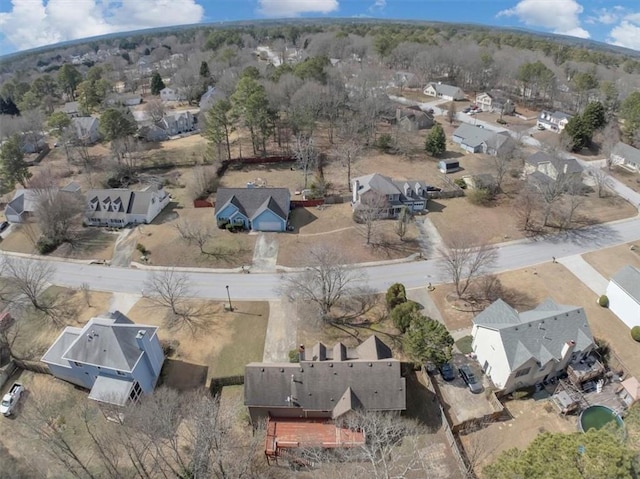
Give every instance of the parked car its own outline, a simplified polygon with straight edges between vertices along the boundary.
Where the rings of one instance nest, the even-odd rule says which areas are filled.
[[[9,225],[8,221],[4,221],[0,223],[0,232],[2,232],[6,229],[7,229]]]
[[[11,415],[15,408],[22,394],[24,389],[21,383],[15,382],[12,386],[8,393],[4,395],[0,404],[0,413],[7,417]]]
[[[483,388],[481,383],[480,383],[471,369],[468,365],[462,365],[458,370],[460,375],[469,388],[472,393],[478,393],[482,392]]]
[[[454,369],[450,363],[445,363],[441,365],[438,368],[442,377],[444,381],[450,381],[455,379],[455,374]]]
[[[540,132],[541,131],[545,130],[545,127],[543,125],[539,124],[538,123],[537,128]]]
[[[470,107],[465,107],[467,108],[463,109],[463,113],[468,113],[472,110],[471,109]]]

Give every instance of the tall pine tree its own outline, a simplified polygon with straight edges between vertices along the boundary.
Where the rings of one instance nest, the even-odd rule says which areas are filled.
[[[432,128],[426,138],[425,143],[425,149],[429,155],[434,156],[439,156],[443,154],[446,150],[446,137],[444,131],[442,127],[438,122]]]
[[[165,88],[165,85],[159,73],[155,72],[152,77],[150,86],[152,95],[159,95],[161,90]]]

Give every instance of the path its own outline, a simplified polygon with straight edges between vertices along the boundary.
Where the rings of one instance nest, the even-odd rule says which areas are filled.
[[[407,290],[407,299],[418,303],[423,306],[422,314],[430,318],[438,321],[444,324],[444,321],[440,312],[435,303],[429,294],[426,287],[416,288]]]
[[[263,362],[289,362],[289,351],[297,348],[297,328],[298,316],[293,303],[287,300],[269,300],[269,317],[265,341],[263,357]]]
[[[609,281],[583,259],[582,255],[575,255],[558,259],[558,262],[564,266],[583,283],[592,290],[595,294],[599,296],[605,293]]]
[[[427,258],[434,257],[437,253],[439,248],[440,248],[444,245],[442,238],[437,229],[429,217],[429,215],[423,219],[417,216],[415,222],[419,232],[418,238],[417,239],[421,247],[423,256]]]
[[[279,248],[276,233],[266,233],[262,232],[258,234],[258,238],[255,245],[253,259],[251,269],[252,272],[275,272],[276,270],[278,252]]]
[[[114,292],[109,301],[109,312],[119,311],[126,315],[141,298],[141,294],[131,293],[122,293]]]

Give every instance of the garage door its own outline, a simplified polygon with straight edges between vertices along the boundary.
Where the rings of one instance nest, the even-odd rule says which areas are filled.
[[[254,229],[258,230],[259,231],[281,231],[281,223],[277,222],[273,222],[264,221],[260,222],[254,223]]]

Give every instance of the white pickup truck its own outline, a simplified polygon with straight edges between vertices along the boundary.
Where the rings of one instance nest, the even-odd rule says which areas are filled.
[[[10,416],[15,408],[24,390],[22,383],[15,382],[12,386],[8,393],[4,395],[0,404],[0,412],[5,416]]]

